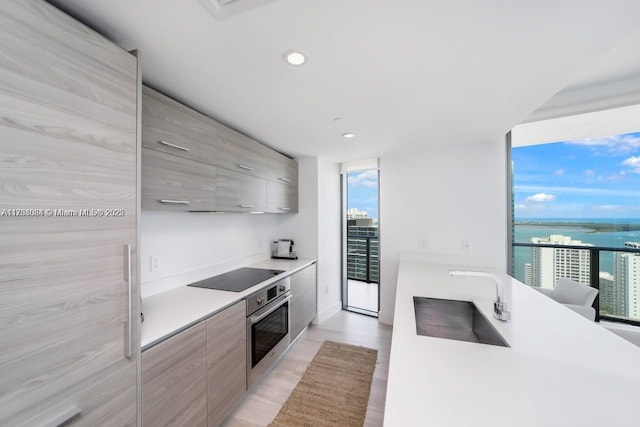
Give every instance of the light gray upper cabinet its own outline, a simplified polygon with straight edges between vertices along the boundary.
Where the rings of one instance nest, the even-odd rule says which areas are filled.
[[[315,317],[317,313],[317,294],[316,263],[290,276],[292,297],[291,306],[291,325],[290,329],[292,339],[298,336],[311,322]]]
[[[0,213],[0,331],[0,426],[32,425],[87,425],[137,425],[137,371],[140,348],[136,225],[138,220],[137,141],[138,59],[42,0],[0,1],[0,96],[2,104],[0,123]]]
[[[172,211],[216,211],[216,168],[210,165],[175,156],[143,147],[142,158],[142,209]]]
[[[149,148],[182,157],[211,164],[216,164],[216,140],[217,130],[211,119],[160,93],[144,85],[142,101],[142,119],[143,127],[142,134],[143,146]]]
[[[268,161],[268,156],[272,150],[265,146],[223,125],[219,125],[218,142],[218,165],[229,170],[235,171],[263,178],[267,177],[269,168]]]
[[[223,212],[266,212],[266,189],[267,181],[264,179],[221,168],[217,168],[217,210]]]
[[[272,181],[267,181],[267,205],[266,212],[271,213],[298,213],[298,195],[297,186],[286,184],[282,184]]]
[[[270,150],[266,157],[268,166],[266,178],[279,183],[288,185],[295,189],[296,193],[298,186],[298,163],[294,160],[274,150]]]

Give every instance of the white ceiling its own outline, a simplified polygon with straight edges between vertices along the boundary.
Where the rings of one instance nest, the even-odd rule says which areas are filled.
[[[497,140],[569,83],[577,86],[612,77],[608,62],[597,66],[590,77],[579,74],[638,28],[639,0],[456,0],[276,0],[223,20],[216,19],[199,0],[54,0],[58,4],[126,48],[142,51],[143,79],[148,84],[253,137],[294,157],[310,155],[341,161],[390,155],[399,150],[417,150],[424,147]],[[632,58],[619,53],[614,78],[636,72],[637,49]],[[301,67],[290,67],[282,61],[283,52],[296,48],[308,54],[308,63]],[[348,131],[358,136],[348,141],[340,135]],[[640,46],[640,36],[636,33],[631,47]]]

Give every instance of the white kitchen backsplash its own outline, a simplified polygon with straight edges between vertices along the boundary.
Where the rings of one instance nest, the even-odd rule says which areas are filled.
[[[143,298],[246,265],[270,258],[270,242],[278,238],[278,224],[283,220],[281,215],[216,214],[208,213],[176,213],[144,211],[141,217],[140,265],[141,289]]]

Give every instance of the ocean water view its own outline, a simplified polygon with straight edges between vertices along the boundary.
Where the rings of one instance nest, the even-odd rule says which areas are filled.
[[[531,243],[532,237],[546,238],[552,235],[559,235],[570,236],[572,240],[577,240],[597,246],[611,248],[623,248],[625,242],[640,242],[640,218],[549,218],[541,219],[521,218],[514,221],[514,242],[521,243]],[[531,262],[531,248],[523,247],[515,247],[513,253],[514,267],[514,277],[524,283],[524,265]],[[600,267],[601,272],[613,273],[613,251],[601,252]]]

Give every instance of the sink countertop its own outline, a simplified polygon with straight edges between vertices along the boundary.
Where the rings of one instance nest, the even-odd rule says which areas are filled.
[[[189,283],[186,283],[180,287],[142,299],[142,309],[145,319],[141,326],[141,345],[143,351],[196,323],[234,304],[260,289],[295,273],[315,263],[315,259],[284,260],[280,259],[268,259],[257,263],[245,266],[247,267],[284,270],[285,272],[271,278],[241,292],[225,291],[185,286]]]
[[[512,321],[504,322],[494,319],[491,312],[496,287],[492,280],[473,277],[449,277],[448,271],[462,266],[411,261],[401,261],[399,269],[384,423],[387,427],[404,426],[483,426],[554,427],[623,426],[637,419],[637,394],[640,389],[640,349],[507,275],[495,273],[512,285]],[[508,348],[417,335],[413,303],[413,296],[473,301],[512,347]],[[483,270],[469,266],[468,270]]]

